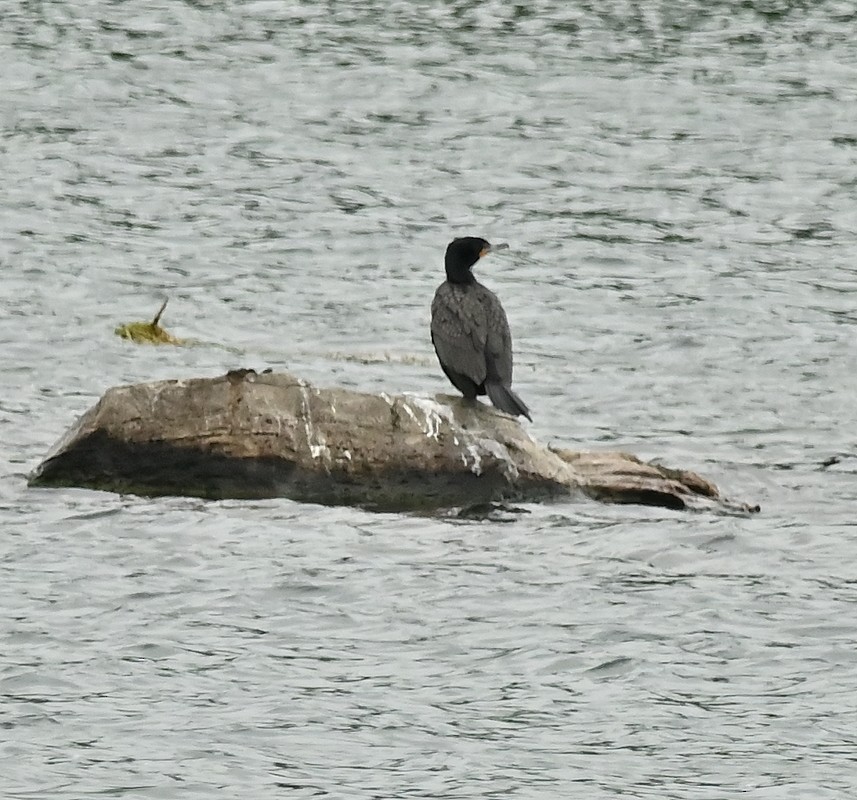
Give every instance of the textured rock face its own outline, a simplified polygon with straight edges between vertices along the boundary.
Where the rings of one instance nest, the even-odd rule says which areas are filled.
[[[289,374],[264,374],[239,369],[222,377],[156,382],[112,388],[58,442],[31,476],[32,486],[74,486],[148,495],[186,495],[213,498],[260,498],[275,497],[394,510],[443,508],[506,501],[541,500],[577,491],[611,502],[636,502],[676,508],[728,505],[734,510],[752,510],[720,499],[715,487],[691,473],[654,467],[622,453],[587,454],[546,448],[534,442],[514,419],[483,405],[469,405],[459,398],[373,395],[338,389],[318,389]]]

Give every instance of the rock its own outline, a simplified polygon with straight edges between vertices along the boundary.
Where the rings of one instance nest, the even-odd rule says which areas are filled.
[[[483,404],[470,404],[457,397],[440,396],[433,399],[408,394],[393,396],[316,388],[291,375],[235,370],[222,377],[162,381],[112,388],[65,434],[31,476],[33,486],[73,486],[144,495],[182,495],[221,499],[286,497],[297,500],[389,510],[439,509],[509,501],[536,501],[582,493],[599,500],[680,508],[718,508],[746,512],[758,509],[724,500],[713,485],[693,473],[651,465],[624,453],[583,453],[547,448],[533,441],[514,418]]]

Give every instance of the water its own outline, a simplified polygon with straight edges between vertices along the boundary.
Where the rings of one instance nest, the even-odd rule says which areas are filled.
[[[857,676],[854,562],[857,201],[857,10],[851,2],[538,2],[530,3],[23,2],[3,6],[0,165],[4,179],[0,223],[0,419],[2,798],[455,797],[847,798],[856,791]],[[25,477],[65,429],[111,385],[250,367],[285,367],[317,383],[380,391],[448,391],[428,344],[428,308],[448,238],[464,232],[512,244],[479,268],[504,301],[516,340],[516,388],[533,410],[535,436],[571,447],[620,448],[704,473],[741,501],[762,503],[762,514],[744,519],[572,502],[486,520],[391,516],[289,503],[218,503],[27,489]],[[163,322],[172,333],[209,343],[192,349],[136,348],[111,335],[115,325],[152,316],[164,295],[172,298]]]

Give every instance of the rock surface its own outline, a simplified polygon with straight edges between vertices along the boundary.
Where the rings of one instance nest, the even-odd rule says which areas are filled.
[[[184,495],[218,499],[286,497],[297,500],[389,510],[439,509],[508,501],[537,501],[579,493],[608,502],[648,504],[673,508],[716,508],[744,513],[759,509],[722,499],[716,487],[696,474],[647,464],[631,455],[613,452],[587,453],[547,448],[533,441],[516,420],[485,405],[468,404],[460,398],[374,395],[342,389],[318,389],[291,375],[238,370],[221,377],[162,381],[112,388],[64,435],[30,477],[32,486],[73,486],[144,495]]]

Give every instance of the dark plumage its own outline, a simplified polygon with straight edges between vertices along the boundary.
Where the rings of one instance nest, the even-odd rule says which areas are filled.
[[[512,415],[523,415],[531,420],[528,408],[512,389],[513,358],[511,336],[506,315],[498,297],[475,279],[472,270],[474,264],[491,250],[491,245],[483,239],[475,237],[455,238],[447,247],[445,258],[446,281],[439,286],[432,301],[431,337],[442,369],[453,384],[468,399],[487,394],[494,406]]]

